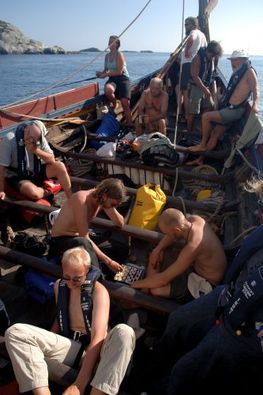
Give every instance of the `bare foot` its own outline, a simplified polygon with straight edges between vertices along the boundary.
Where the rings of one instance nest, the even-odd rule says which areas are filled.
[[[202,152],[206,151],[206,146],[204,146],[200,144],[197,144],[199,145],[193,146],[188,147],[188,150],[191,152]]]
[[[185,165],[188,166],[201,165],[203,164],[203,160],[204,160],[202,156],[198,157],[197,159],[190,161],[186,162]]]

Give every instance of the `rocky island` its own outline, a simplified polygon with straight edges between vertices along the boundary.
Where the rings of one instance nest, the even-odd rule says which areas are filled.
[[[28,38],[17,28],[11,24],[0,20],[0,54],[64,54],[67,52],[62,48],[58,46],[47,47],[41,42]]]

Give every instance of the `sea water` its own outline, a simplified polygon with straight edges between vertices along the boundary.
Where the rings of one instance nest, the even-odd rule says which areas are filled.
[[[24,98],[28,98],[33,94],[37,92],[43,92],[38,96],[43,96],[75,87],[87,83],[87,81],[76,83],[74,82],[89,78],[94,78],[92,81],[97,81],[100,85],[101,92],[103,92],[103,85],[105,80],[95,78],[97,71],[103,69],[105,52],[98,53],[88,52],[84,53],[63,55],[0,55],[0,106],[7,105]],[[154,53],[124,52],[131,80],[135,80],[162,67],[169,58],[170,53]],[[263,57],[259,56],[250,57],[251,62],[257,73],[258,77],[261,94],[260,109],[263,115]],[[231,65],[229,60],[227,60],[227,56],[223,56],[219,62],[219,66],[228,81],[231,74]],[[61,84],[49,90],[45,89],[58,84]]]

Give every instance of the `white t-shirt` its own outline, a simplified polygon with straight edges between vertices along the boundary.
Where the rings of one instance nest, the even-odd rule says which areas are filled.
[[[16,169],[18,168],[17,151],[17,146],[15,134],[14,132],[10,132],[0,140],[0,165],[7,168],[10,167]],[[48,153],[53,153],[45,137],[42,135],[40,147],[39,148]],[[34,170],[34,154],[31,152],[27,152],[28,158],[27,169],[33,172]],[[18,174],[10,169],[6,169],[6,177],[18,176],[16,175]],[[44,163],[43,161],[40,162]]]
[[[199,29],[195,29],[191,31],[188,38],[193,40],[193,43],[188,52],[190,55],[190,57],[186,58],[185,55],[185,47],[182,53],[182,63],[191,63],[194,57],[197,53],[200,48],[202,47],[206,47],[207,45],[207,41],[205,35]]]

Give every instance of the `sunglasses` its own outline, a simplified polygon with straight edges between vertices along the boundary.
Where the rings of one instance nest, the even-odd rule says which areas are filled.
[[[61,278],[67,282],[71,281],[76,284],[81,283],[81,281],[84,279],[82,278],[86,275],[83,275],[81,276],[72,277],[64,276]]]

